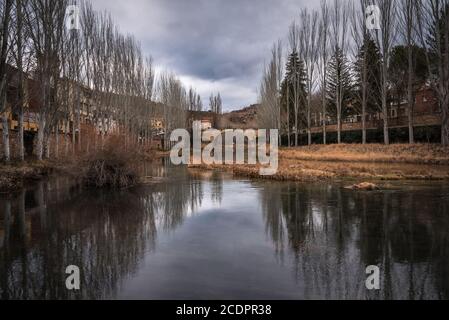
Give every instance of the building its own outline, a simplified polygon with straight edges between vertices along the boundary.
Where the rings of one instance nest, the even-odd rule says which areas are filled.
[[[189,111],[188,114],[188,128],[192,130],[193,124],[193,122],[197,121],[201,122],[202,126],[202,130],[207,130],[218,127],[217,126],[217,121],[218,115],[211,112],[195,111]]]
[[[440,111],[437,99],[432,89],[428,86],[422,86],[416,94],[413,116],[414,127],[436,126],[440,126],[441,122]],[[408,103],[406,99],[399,102],[391,102],[389,106],[389,128],[403,128],[408,127]],[[342,131],[354,131],[362,129],[362,114],[352,114],[342,120]],[[383,115],[380,111],[376,113],[370,113],[366,115],[366,129],[371,130],[383,128]],[[312,113],[312,133],[322,133],[323,113]],[[326,115],[327,132],[335,132],[338,130],[336,120]],[[304,129],[302,133],[306,133]]]
[[[119,122],[119,115],[113,111],[105,118],[96,101],[107,101],[117,103],[127,98],[117,94],[97,92],[88,87],[67,79],[59,79],[57,94],[60,101],[64,101],[64,105],[58,107],[54,118],[59,120],[52,129],[52,139],[58,134],[62,136],[60,140],[65,139],[77,143],[82,135],[86,135],[81,141],[88,139],[93,135],[105,132],[104,134],[124,132]],[[41,102],[41,85],[29,75],[24,74],[25,83],[24,124],[24,135],[26,155],[32,155],[39,126],[39,115]],[[18,93],[18,79],[19,71],[8,64],[7,77],[6,117],[7,115],[10,134],[10,142],[12,158],[16,153],[16,142],[19,123],[19,116],[16,109]],[[163,105],[154,103],[147,119],[141,119],[142,123],[148,123],[148,129],[141,133],[139,139],[149,141],[151,136],[154,141],[165,134],[165,122],[162,115]],[[3,148],[0,138],[0,159],[2,156]],[[0,120],[0,131],[4,129]]]

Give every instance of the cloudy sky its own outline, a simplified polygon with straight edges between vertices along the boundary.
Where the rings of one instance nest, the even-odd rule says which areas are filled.
[[[221,92],[225,110],[237,109],[257,102],[257,91],[263,67],[270,54],[270,49],[275,41],[286,36],[289,24],[298,16],[301,7],[319,2],[311,0],[106,0],[92,0],[94,7],[99,10],[110,11],[123,33],[131,33],[141,42],[145,52],[154,58],[158,70],[168,70],[177,73],[185,85],[195,87],[202,97],[204,105],[208,105],[208,98],[211,92]]]

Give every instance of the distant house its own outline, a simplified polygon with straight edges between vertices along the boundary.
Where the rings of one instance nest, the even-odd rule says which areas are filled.
[[[433,89],[428,86],[424,86],[416,93],[414,111],[416,113],[428,113],[432,114],[439,113],[439,107],[438,100],[433,90]]]
[[[211,112],[192,111],[188,111],[188,127],[190,130],[193,126],[193,122],[197,121],[201,122],[202,131],[203,130],[208,130],[216,127],[218,115]]]
[[[439,108],[438,101],[432,89],[428,86],[422,86],[416,94],[414,105],[414,122],[415,126],[437,125],[441,125],[441,120],[439,120]],[[408,124],[408,100],[403,100],[399,102],[391,102],[388,109],[388,115],[390,122],[390,126],[397,127],[406,127]],[[343,130],[361,129],[360,128],[362,121],[362,115],[358,113],[350,115],[343,120],[344,125]],[[375,113],[368,113],[366,116],[367,126],[375,127],[382,121],[384,116],[380,111]],[[312,113],[312,127],[314,128],[313,132],[318,132],[323,123],[323,112]],[[326,125],[329,126],[328,131],[332,131],[337,121],[328,115],[326,117]]]

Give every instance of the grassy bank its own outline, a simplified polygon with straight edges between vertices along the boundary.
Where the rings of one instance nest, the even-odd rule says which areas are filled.
[[[219,169],[233,172],[234,175],[255,178],[260,178],[276,180],[303,181],[307,182],[325,180],[348,179],[379,180],[449,180],[449,149],[434,145],[394,145],[390,146],[378,145],[332,145],[328,146],[318,146],[283,149],[279,151],[279,168],[277,174],[263,177],[259,175],[259,167],[246,165],[222,166],[209,166],[205,165],[195,166],[205,169]]]
[[[361,145],[344,144],[340,145],[317,146],[283,149],[280,150],[280,157],[283,159],[300,160],[321,161],[356,162],[381,163],[397,163],[418,164],[449,165],[449,148],[431,144],[416,144],[412,145],[406,144],[400,144],[387,146],[379,144]]]

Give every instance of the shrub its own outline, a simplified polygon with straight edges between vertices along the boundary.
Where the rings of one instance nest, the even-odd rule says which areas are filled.
[[[105,143],[104,147],[88,155],[84,163],[84,168],[83,181],[87,186],[103,188],[103,187],[116,188],[124,188],[129,187],[138,183],[139,177],[137,167],[137,162],[139,158],[139,154],[136,148],[129,147],[127,151],[125,149],[118,139],[110,139]]]

